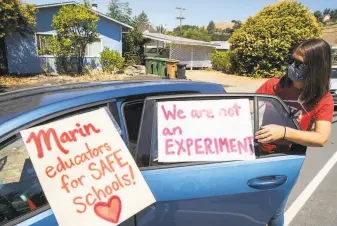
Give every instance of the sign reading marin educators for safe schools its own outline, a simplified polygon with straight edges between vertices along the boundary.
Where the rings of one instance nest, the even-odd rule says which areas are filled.
[[[244,160],[251,160],[256,158],[254,150],[252,121],[250,111],[249,99],[233,99],[229,100],[209,100],[187,101],[171,101],[158,103],[158,162],[178,162],[201,161],[221,161]]]
[[[152,193],[128,150],[115,127],[111,118],[105,108],[101,109],[68,118],[48,124],[21,131],[21,135],[24,141],[42,187],[59,224],[63,226],[72,226],[76,225],[87,226],[97,225],[104,226],[118,225],[156,201]]]

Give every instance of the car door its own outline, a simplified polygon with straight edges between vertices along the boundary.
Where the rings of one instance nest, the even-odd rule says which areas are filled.
[[[216,226],[231,225],[235,226],[240,225],[250,226],[266,225],[278,208],[283,200],[289,195],[297,179],[305,157],[306,148],[292,143],[290,150],[283,148],[290,145],[284,141],[276,142],[276,152],[272,153],[266,152],[259,143],[254,143],[256,159],[247,161],[217,162],[200,162],[173,164],[163,164],[156,161],[158,152],[157,137],[157,120],[156,115],[158,103],[168,101],[189,101],[214,100],[243,98],[249,99],[251,107],[251,114],[254,132],[258,130],[261,125],[270,123],[289,126],[296,129],[300,128],[295,119],[291,118],[289,110],[281,100],[274,96],[255,94],[220,94],[200,95],[188,94],[188,95],[152,97],[146,99],[144,105],[136,152],[136,161],[142,172],[156,199],[156,203],[136,215],[136,226],[162,226],[209,225]]]
[[[0,225],[20,225],[24,226],[28,225],[39,226],[54,226],[58,225],[55,217],[42,188],[23,141],[18,131],[31,127],[40,125],[95,110],[105,107],[116,120],[119,124],[117,106],[115,100],[109,100],[102,102],[92,103],[69,109],[55,114],[42,117],[37,121],[30,125],[26,125],[22,128],[15,128],[11,134],[7,137],[0,137]],[[120,224],[122,226],[135,226],[135,217],[131,217]]]

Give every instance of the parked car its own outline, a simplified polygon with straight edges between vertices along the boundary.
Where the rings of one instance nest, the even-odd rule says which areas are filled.
[[[336,107],[337,103],[337,65],[333,65],[335,66],[332,66],[331,83],[330,91],[333,97],[334,101],[334,104]]]
[[[156,199],[155,203],[119,225],[126,226],[185,226],[190,225],[199,226],[203,225],[221,226],[226,225],[265,226],[279,207],[282,201],[288,196],[296,182],[305,157],[306,148],[293,144],[290,151],[278,152],[266,154],[259,151],[259,144],[255,143],[256,159],[248,161],[216,162],[201,162],[170,164],[159,163],[153,158],[157,153],[157,139],[155,113],[157,103],[165,101],[191,101],[245,98],[250,99],[253,128],[256,132],[263,122],[260,117],[264,115],[265,105],[274,110],[268,113],[269,121],[286,125],[296,129],[300,128],[296,120],[289,116],[290,112],[286,105],[276,96],[257,94],[228,94],[221,85],[217,84],[182,80],[165,80],[143,81],[124,81],[70,84],[21,90],[0,95],[0,158],[9,158],[19,148],[25,148],[19,133],[20,130],[43,124],[103,107],[107,107],[121,129],[121,136],[128,147]],[[40,185],[30,159],[26,157],[18,160],[15,163],[21,173],[16,182],[4,183],[1,177],[0,195],[0,223],[14,225],[40,225],[52,226],[58,224]],[[1,169],[5,170],[9,161],[4,161]]]
[[[146,56],[147,57],[154,57],[165,58],[169,58],[169,51],[171,51],[167,48],[159,47],[157,51],[157,48],[152,48],[148,50],[147,49]]]

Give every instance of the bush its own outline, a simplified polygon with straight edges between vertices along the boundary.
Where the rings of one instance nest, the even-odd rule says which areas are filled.
[[[270,6],[266,7],[255,16],[250,18],[243,24],[241,28],[235,31],[229,40],[231,44],[231,63],[235,73],[242,74],[247,74],[252,76],[269,77],[280,76],[286,70],[286,58],[291,48],[298,42],[311,38],[320,37],[321,33],[321,27],[317,22],[315,16],[305,7],[301,3],[290,1],[276,3]]]
[[[224,52],[214,51],[212,55],[212,65],[213,69],[225,72],[230,72],[231,68],[230,57],[230,52]]]
[[[102,66],[103,71],[106,72],[112,72],[118,69],[122,69],[124,66],[124,59],[120,54],[118,51],[111,50],[108,48],[104,48],[103,52],[101,52],[100,57],[100,62]]]
[[[138,65],[142,63],[141,60],[141,56],[140,56],[136,54],[129,53],[125,53],[124,55],[125,59],[125,64],[129,66],[131,66]]]

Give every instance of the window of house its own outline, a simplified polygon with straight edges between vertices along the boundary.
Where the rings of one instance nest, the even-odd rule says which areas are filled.
[[[41,55],[49,55],[51,54],[49,50],[48,52],[48,48],[49,46],[50,40],[53,36],[53,34],[36,34],[36,38],[38,54]]]
[[[36,39],[38,54],[41,55],[51,55],[50,51],[48,51],[50,40],[54,35],[55,34],[45,34],[37,33],[36,35]],[[103,51],[102,46],[103,46],[102,39],[101,39],[98,41],[87,45],[87,46],[85,50],[85,56],[92,56],[96,57]]]

